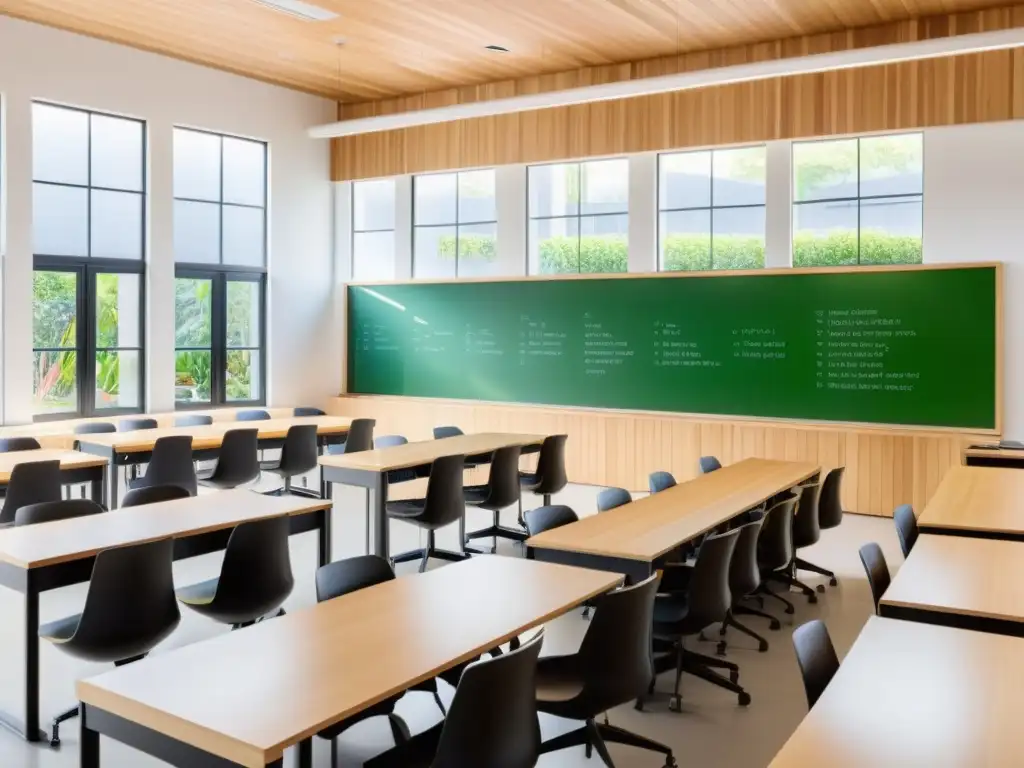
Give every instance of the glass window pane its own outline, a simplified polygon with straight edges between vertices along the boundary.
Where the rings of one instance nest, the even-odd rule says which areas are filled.
[[[496,275],[500,270],[496,251],[497,223],[487,224],[463,225],[458,226],[458,254],[457,273],[459,277],[474,277]]]
[[[110,351],[97,351],[96,358],[95,406],[98,410],[118,408],[141,408],[141,370],[140,365],[141,353],[137,351]]]
[[[213,201],[220,201],[221,171],[221,137],[216,135],[176,128],[174,132],[173,164],[174,174],[174,197]]]
[[[860,197],[923,193],[923,138],[921,133],[888,136],[868,137],[860,140]]]
[[[33,180],[86,185],[89,179],[88,160],[88,133],[89,113],[38,103],[32,103],[32,118]]]
[[[458,221],[467,223],[496,221],[495,173],[493,169],[463,172],[458,173]]]
[[[579,269],[580,273],[623,273],[628,271],[628,215],[581,217],[580,222],[580,252]]]
[[[33,271],[33,347],[38,348],[74,348],[76,344],[77,298],[77,272],[41,271]]]
[[[260,398],[260,352],[253,350],[232,350],[227,352],[226,364],[226,377],[225,384],[227,401],[252,401]]]
[[[579,218],[566,218],[530,220],[529,244],[530,250],[529,270],[530,274],[553,274],[578,273],[580,257],[579,252]]]
[[[227,297],[227,347],[251,347],[260,346],[260,317],[261,311],[260,292],[261,288],[260,283],[253,281],[241,281],[229,280],[226,287]]]
[[[77,412],[77,386],[76,355],[74,351],[43,351],[34,353],[33,385],[34,405],[34,412],[38,414],[70,412]]]
[[[529,217],[567,216],[579,213],[580,186],[579,181],[579,163],[532,166],[528,168]]]
[[[415,225],[450,224],[456,223],[456,197],[457,173],[446,173],[416,176],[413,181],[414,193],[414,220]]]
[[[205,351],[190,350],[176,352],[175,373],[175,403],[184,403],[211,402],[211,381],[212,359],[211,352]]]
[[[800,142],[793,144],[794,200],[798,201],[856,197],[858,193],[858,150],[856,138],[832,141]]]
[[[220,206],[213,204],[174,200],[174,244],[175,260],[179,262],[196,263],[218,263],[220,259]]]
[[[923,213],[921,196],[912,198],[868,199],[861,202],[860,264],[910,264],[922,262],[922,231]]]
[[[254,266],[263,266],[265,239],[264,228],[265,208],[252,208],[224,205],[222,210],[223,218],[223,264]]]
[[[711,207],[711,151],[659,155],[659,205],[662,209]]]
[[[629,164],[626,158],[615,159],[585,162],[580,164],[580,213],[585,214],[616,213],[628,211],[628,186]]]
[[[713,206],[765,205],[766,151],[764,146],[713,151]]]
[[[210,347],[212,338],[212,281],[208,279],[176,278],[175,283],[175,347]]]
[[[856,265],[858,261],[858,202],[853,201],[813,203],[794,206],[793,247],[793,265],[797,267],[814,266]]]
[[[95,257],[110,258],[141,259],[143,255],[143,195],[138,193],[91,190],[91,255]]]
[[[393,231],[381,232],[355,232],[353,239],[353,279],[361,281],[388,280],[393,280],[395,276],[394,252],[395,248],[395,235]]]
[[[97,114],[92,114],[90,143],[91,159],[91,186],[143,192],[143,149],[144,125],[140,121]]]
[[[224,137],[223,142],[223,202],[260,206],[265,205],[266,163],[266,145],[260,142]]]
[[[711,255],[711,209],[698,210],[665,212],[660,214],[660,269],[667,271],[682,271],[707,270],[712,268]]]
[[[83,188],[58,186],[37,183],[33,185],[33,229],[34,253],[39,255],[88,257],[88,190]]]
[[[121,347],[141,347],[139,334],[141,325],[140,283],[142,275],[137,274],[115,273],[97,273],[96,278],[96,348]]]
[[[713,236],[712,241],[712,267],[717,270],[758,269],[764,267],[765,229],[765,207],[760,207],[714,209],[712,217]]]
[[[457,232],[455,226],[443,226],[439,227],[414,227],[413,278],[456,277],[456,238]]]
[[[396,185],[394,179],[382,179],[378,180],[353,182],[353,227],[354,231],[381,230],[395,229]]]

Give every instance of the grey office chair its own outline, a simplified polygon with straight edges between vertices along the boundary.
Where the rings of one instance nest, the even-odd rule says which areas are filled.
[[[293,413],[294,417],[306,417],[323,416],[327,414],[319,408],[313,407],[295,407]]]
[[[699,470],[701,474],[707,474],[722,468],[722,466],[719,460],[714,456],[702,456],[699,460]]]
[[[919,535],[919,531],[916,516],[911,504],[904,504],[897,507],[894,512],[894,521],[901,550],[904,558],[908,557]]]
[[[92,434],[100,434],[113,433],[117,431],[117,426],[110,422],[87,422],[76,425],[73,431],[75,435]],[[75,445],[79,442],[75,440]]]
[[[261,462],[259,470],[280,476],[283,484],[282,488],[272,492],[288,494],[293,492],[292,485],[293,478],[306,474],[316,469],[318,465],[317,425],[292,425],[287,431],[284,444],[278,459]],[[308,493],[302,495],[313,495]]]
[[[216,465],[212,470],[200,473],[197,477],[199,485],[221,489],[232,489],[256,481],[260,475],[260,466],[258,456],[258,429],[251,428],[229,430],[224,434]]]
[[[119,420],[118,427],[118,431],[132,431],[152,429],[158,428],[158,423],[156,419],[150,418],[130,418]]]
[[[577,522],[579,518],[572,508],[565,505],[550,505],[536,508],[525,513],[525,523],[530,537],[536,536],[543,532]]]
[[[597,508],[598,512],[604,512],[633,502],[630,493],[626,489],[618,487],[610,487],[604,489],[597,494]]]
[[[2,509],[0,509],[0,525],[13,523],[17,512],[21,507],[37,503],[58,501],[62,499],[60,460],[49,460],[47,461],[19,463],[13,467],[7,487]]]
[[[649,474],[649,493],[655,494],[673,487],[677,484],[675,478],[670,472],[664,471],[656,471]]]
[[[72,499],[68,500],[52,501],[26,505],[17,510],[15,514],[14,523],[16,527],[56,521],[105,512],[102,506],[90,500],[84,499]]]
[[[492,538],[492,552],[496,552],[498,538],[519,542],[526,541],[527,535],[526,530],[506,527],[500,524],[500,512],[517,504],[520,498],[519,465],[521,450],[520,446],[506,446],[494,451],[490,459],[488,483],[485,485],[465,487],[463,491],[465,501],[468,505],[490,511],[492,515],[492,526],[468,533],[465,538],[466,542],[480,538]]]
[[[345,443],[338,445],[330,445],[327,450],[328,454],[335,455],[373,450],[373,431],[375,424],[375,419],[354,419],[351,423],[348,430]]]
[[[175,417],[175,427],[201,426],[213,425],[213,417],[205,414],[189,414]]]
[[[192,437],[188,435],[159,437],[156,441],[144,475],[129,483],[129,490],[153,486],[176,485],[180,486],[193,496],[197,494],[197,477],[193,461],[192,444]]]
[[[243,410],[236,413],[236,421],[251,421],[270,420],[271,418],[270,414],[266,410],[258,409],[253,409],[249,410]]]
[[[793,634],[793,643],[802,677],[809,709],[813,707],[839,669],[840,664],[826,625],[821,620],[813,620],[798,627]]]
[[[156,485],[154,486],[142,487],[130,490],[125,494],[121,501],[120,508],[126,508],[192,497],[192,495],[188,490],[179,485]]]

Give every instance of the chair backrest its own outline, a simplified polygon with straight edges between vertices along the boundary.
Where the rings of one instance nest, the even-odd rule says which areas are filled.
[[[258,428],[230,429],[224,435],[212,479],[217,481],[239,485],[254,481],[260,474],[258,451]]]
[[[525,512],[524,519],[527,530],[530,536],[535,536],[546,531],[577,522],[579,518],[572,508],[565,505],[550,505],[536,508]]]
[[[758,558],[758,543],[764,519],[762,516],[736,528],[739,533],[738,538],[731,562],[729,577],[730,589],[733,595],[733,599],[737,600],[751,594],[757,589],[761,582]]]
[[[375,419],[356,419],[351,422],[344,445],[344,450],[345,454],[371,450],[373,447],[373,431],[375,424]]]
[[[317,569],[315,580],[317,601],[321,602],[345,595],[360,589],[395,579],[394,571],[386,559],[376,555],[363,555],[332,562]]]
[[[62,500],[62,487],[59,459],[36,462],[27,462],[16,464],[11,473],[2,510],[0,510],[0,524],[13,522],[18,509],[26,505]]]
[[[630,494],[626,489],[618,487],[610,487],[604,489],[597,494],[597,506],[598,512],[607,511],[622,506],[631,502],[632,498]]]
[[[431,768],[466,768],[472,766],[491,768],[531,768],[537,764],[540,747],[540,733],[536,701],[536,669],[543,638],[542,631],[515,651],[472,663],[463,671],[441,732]]]
[[[460,519],[465,513],[465,503],[463,493],[463,478],[465,455],[460,454],[436,458],[431,465],[426,494],[422,520],[430,522],[439,527]]]
[[[905,558],[909,555],[918,537],[918,528],[916,516],[911,504],[904,504],[895,508],[893,517],[902,553]]]
[[[520,498],[519,465],[521,453],[521,446],[505,446],[494,451],[491,457],[487,487],[488,491],[488,497],[480,506],[486,509],[500,510],[516,504]]]
[[[688,588],[687,599],[688,608],[687,623],[702,629],[707,626],[724,620],[732,605],[732,594],[730,588],[730,575],[731,561],[739,536],[739,529],[734,529],[723,533],[706,537],[701,544]]]
[[[827,474],[821,488],[818,504],[819,512],[818,516],[820,528],[824,530],[837,527],[842,523],[843,515],[841,496],[841,485],[845,467],[836,467]]]
[[[188,435],[163,436],[156,440],[153,448],[152,455],[144,476],[136,483],[137,487],[176,485],[180,486],[193,496],[197,494],[197,482],[192,451],[192,437]]]
[[[809,709],[812,708],[839,669],[839,661],[826,626],[821,620],[813,620],[802,625],[793,632],[793,643],[802,677]]]
[[[213,417],[207,414],[186,414],[188,415],[177,416],[174,423],[176,427],[213,425]]]
[[[318,448],[318,427],[314,424],[290,426],[287,432],[280,459],[280,469],[293,474],[303,474],[317,468],[319,455]]]
[[[798,497],[794,494],[787,498],[783,498],[775,503],[765,514],[758,540],[757,553],[759,568],[763,571],[775,571],[787,566],[792,562],[794,553],[792,532],[794,519],[794,512]]]
[[[158,423],[156,419],[150,418],[133,418],[129,419],[123,419],[118,422],[118,431],[132,431],[158,428]]]
[[[110,422],[87,422],[76,425],[74,429],[74,434],[78,435],[85,434],[95,434],[112,433],[117,431],[117,426]]]
[[[41,449],[40,443],[34,437],[10,437],[8,438],[0,438],[0,453],[5,452],[15,452],[20,451]]]
[[[434,439],[442,439],[450,437],[459,436],[464,434],[463,430],[457,426],[438,426],[433,428],[433,433]]]
[[[821,485],[817,483],[807,483],[797,487],[798,498],[793,525],[793,541],[796,548],[807,547],[817,542],[820,538],[820,531],[818,502],[821,489]]]
[[[322,416],[327,414],[322,409],[314,407],[295,407],[293,413],[294,417],[305,417]]]
[[[15,512],[14,526],[30,525],[61,520],[105,512],[104,508],[95,502],[87,499],[71,499],[24,505]]]
[[[721,469],[722,466],[719,460],[714,456],[702,456],[699,460],[699,470],[701,474],[706,474]]]
[[[550,435],[544,438],[540,451],[536,473],[539,483],[533,490],[535,493],[547,495],[557,493],[564,489],[568,482],[565,466],[565,447],[568,435],[562,434],[560,435]]]
[[[251,421],[270,420],[271,418],[270,414],[266,410],[258,409],[253,409],[249,410],[244,410],[236,412],[236,421]]]
[[[82,615],[75,634],[67,643],[95,660],[121,661],[145,654],[171,634],[179,623],[180,615],[175,596],[172,571],[173,539],[163,539],[142,544],[100,551],[96,557]]]
[[[375,449],[380,449],[393,447],[407,444],[408,442],[407,438],[401,435],[384,435],[373,439],[373,445]]]
[[[670,472],[664,471],[656,471],[649,474],[649,490],[652,495],[675,486],[677,484],[675,478]]]
[[[291,592],[294,586],[294,579],[291,567],[288,540],[291,523],[286,515],[243,523],[237,526],[232,532],[227,545],[214,601],[222,612],[240,610],[256,617],[278,606]]]
[[[193,495],[185,488],[180,485],[155,485],[153,486],[135,488],[126,492],[120,503],[121,508],[140,506],[149,504],[188,498]]]
[[[859,551],[860,558],[865,570],[871,591],[876,613],[880,600],[891,583],[890,573],[883,553],[879,545],[874,542],[869,542],[861,547]]]

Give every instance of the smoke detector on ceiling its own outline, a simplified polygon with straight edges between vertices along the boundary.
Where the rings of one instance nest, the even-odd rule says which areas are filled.
[[[326,21],[338,18],[338,13],[298,0],[254,0],[252,1],[267,8],[275,10],[305,21]]]

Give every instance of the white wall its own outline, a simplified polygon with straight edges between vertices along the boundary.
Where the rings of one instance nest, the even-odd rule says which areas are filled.
[[[1,188],[6,198],[6,244],[3,262],[3,395],[5,424],[32,420],[31,288],[32,236],[31,100],[40,99],[144,119],[148,125],[149,185],[146,364],[148,410],[173,410],[174,344],[172,126],[183,125],[263,140],[270,146],[268,321],[268,405],[318,403],[341,389],[341,339],[333,314],[332,187],[329,180],[329,142],[308,139],[306,128],[335,119],[334,102],[184,62],[0,16],[0,96],[6,128],[2,149],[7,173]]]

